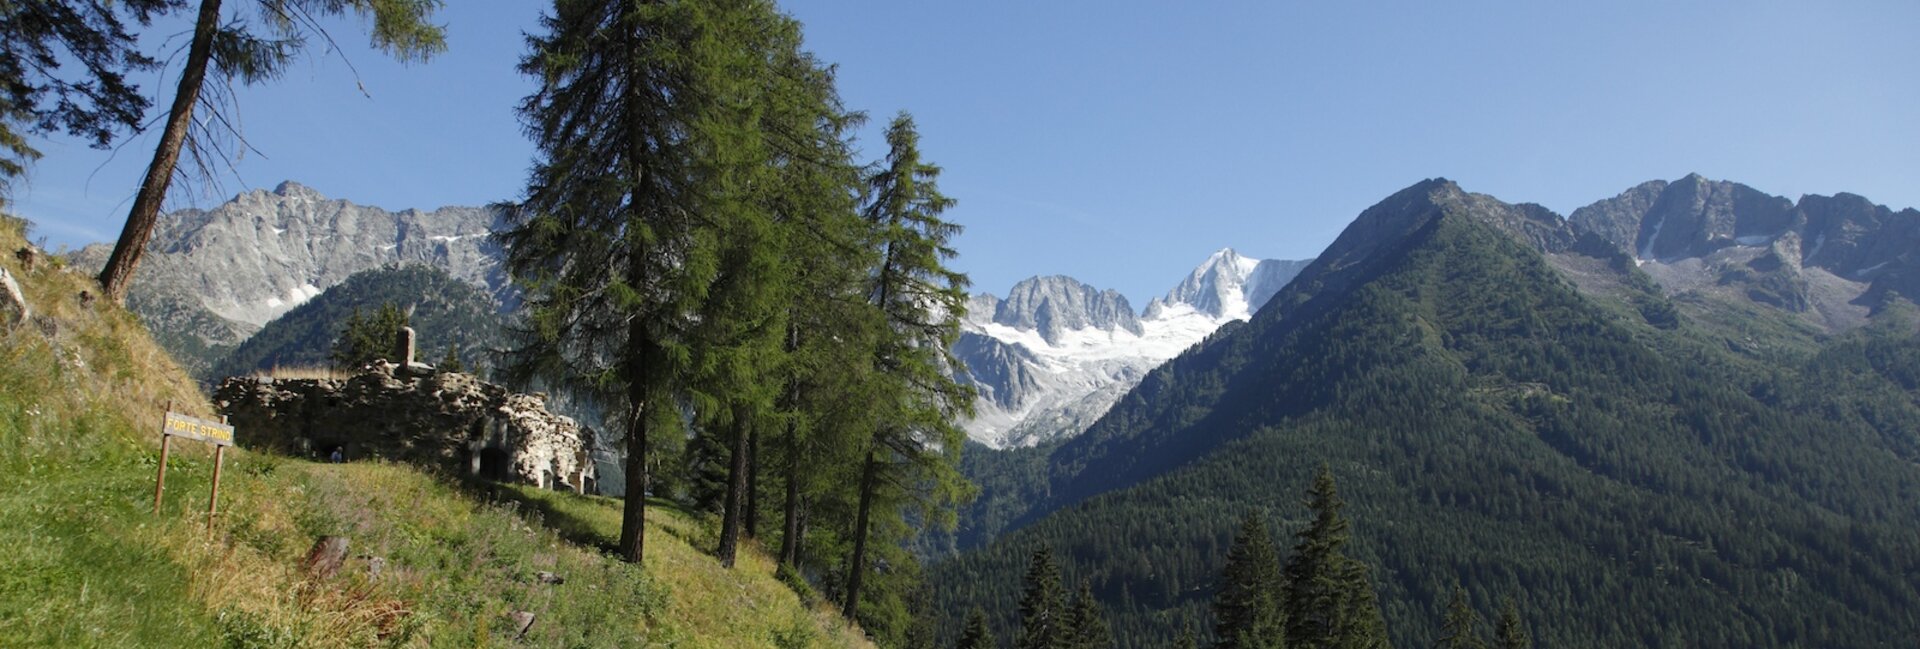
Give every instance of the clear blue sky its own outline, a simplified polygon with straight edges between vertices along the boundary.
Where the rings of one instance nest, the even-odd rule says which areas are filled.
[[[976,289],[1000,293],[1023,276],[1059,273],[1120,290],[1141,307],[1215,249],[1228,245],[1254,257],[1314,256],[1361,209],[1416,180],[1441,175],[1505,200],[1538,202],[1563,213],[1643,181],[1698,172],[1780,194],[1855,192],[1900,209],[1920,200],[1920,2],[1099,2],[1084,0],[959,2],[795,0],[782,5],[805,24],[810,48],[839,67],[843,97],[881,122],[901,108],[918,116],[927,158],[946,167],[942,188],[961,202],[949,215],[968,228],[958,244]],[[295,178],[331,196],[392,208],[484,203],[518,196],[531,153],[512,110],[531,85],[512,69],[541,3],[454,1],[444,10],[451,50],[430,65],[402,67],[358,47],[364,39],[345,24],[336,30],[371,97],[360,95],[339,56],[314,56],[278,82],[242,93],[244,127],[255,148],[218,190],[177,197],[172,206],[214,205],[239,190]],[[68,143],[42,141],[47,156],[16,192],[16,205],[55,246],[111,239],[152,146],[142,137],[114,156]]]

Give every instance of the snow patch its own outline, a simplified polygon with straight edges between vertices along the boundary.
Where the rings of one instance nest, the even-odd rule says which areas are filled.
[[[1747,246],[1758,246],[1770,244],[1776,237],[1775,235],[1749,235],[1735,238],[1736,243]]]

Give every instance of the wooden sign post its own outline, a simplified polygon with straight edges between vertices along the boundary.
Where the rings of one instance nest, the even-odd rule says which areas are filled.
[[[163,418],[161,450],[157,476],[154,503],[155,515],[160,512],[171,438],[178,437],[199,441],[215,445],[215,462],[209,507],[209,527],[217,513],[217,505],[225,448],[234,444],[234,429],[227,424],[224,415],[219,423],[172,412],[170,401]]]

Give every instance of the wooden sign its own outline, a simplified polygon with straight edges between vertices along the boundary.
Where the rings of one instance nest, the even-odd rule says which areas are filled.
[[[162,436],[154,500],[154,514],[160,513],[171,439],[177,437],[199,441],[215,445],[214,469],[208,513],[208,524],[211,529],[216,513],[225,448],[234,445],[234,428],[225,423],[225,417],[219,423],[173,412],[169,402],[162,421]]]
[[[163,429],[163,435],[186,438],[222,446],[234,446],[234,428],[223,423],[205,420],[169,411],[165,413]]]

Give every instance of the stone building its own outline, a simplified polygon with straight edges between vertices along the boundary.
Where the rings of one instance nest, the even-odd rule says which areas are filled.
[[[338,451],[345,460],[377,458],[408,462],[483,479],[531,484],[547,488],[596,494],[597,478],[591,455],[591,431],[570,418],[547,411],[545,395],[516,393],[463,372],[441,372],[409,360],[401,365],[381,361],[346,379],[281,379],[239,376],[225,380],[214,393],[214,401],[235,428],[239,445],[324,460]]]

